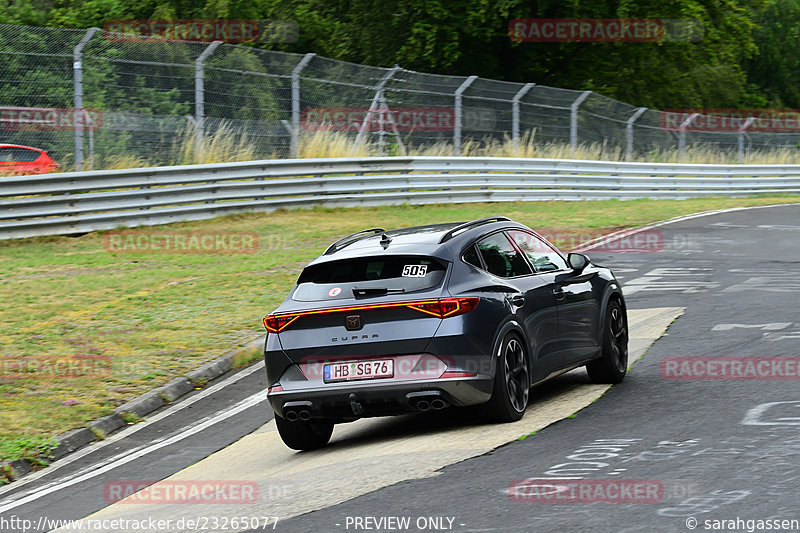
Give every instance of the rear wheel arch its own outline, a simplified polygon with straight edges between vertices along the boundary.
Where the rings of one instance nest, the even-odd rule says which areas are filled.
[[[496,364],[499,358],[502,344],[509,333],[514,333],[522,340],[524,345],[529,372],[531,371],[531,359],[530,340],[526,334],[521,324],[514,319],[509,319],[498,328],[493,344],[492,354],[493,368],[496,374],[497,368]]]
[[[522,336],[516,328],[509,328],[503,337],[497,351],[498,355],[491,398],[483,407],[484,412],[491,420],[499,422],[511,422],[519,420],[523,417],[530,400],[530,367],[528,351],[523,345]]]

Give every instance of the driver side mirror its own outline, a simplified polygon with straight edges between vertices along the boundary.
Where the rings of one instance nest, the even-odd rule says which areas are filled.
[[[567,260],[568,264],[575,272],[579,273],[585,269],[585,268],[590,262],[589,258],[585,255],[580,253],[568,253]]]

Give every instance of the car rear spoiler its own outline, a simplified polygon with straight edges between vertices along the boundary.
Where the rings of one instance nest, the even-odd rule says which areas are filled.
[[[323,255],[329,255],[357,241],[380,233],[384,233],[386,231],[381,228],[373,228],[364,230],[345,237],[331,244],[326,250]]]

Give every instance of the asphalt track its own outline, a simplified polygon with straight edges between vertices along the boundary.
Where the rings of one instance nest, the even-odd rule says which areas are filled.
[[[52,467],[0,491],[0,530],[15,531],[9,520],[68,519],[85,517],[136,516],[220,515],[222,507],[108,504],[102,490],[112,480],[262,479],[257,503],[226,508],[226,516],[279,517],[275,531],[689,531],[692,524],[698,530],[747,531],[747,520],[800,520],[800,390],[797,379],[691,380],[664,379],[660,364],[665,357],[798,356],[800,344],[799,277],[800,205],[728,212],[686,220],[661,227],[665,248],[657,253],[590,253],[594,261],[615,268],[624,285],[630,309],[659,309],[644,325],[686,308],[685,312],[633,367],[626,381],[591,403],[601,393],[578,372],[535,390],[535,400],[519,427],[476,425],[458,413],[364,421],[338,427],[330,449],[296,455],[278,447],[262,395],[264,374],[256,369],[230,385],[195,393],[194,398],[167,408],[176,412],[131,428],[85,453],[58,462]],[[567,503],[546,497],[541,480],[509,490],[517,480],[561,479],[574,476],[610,487],[613,481],[643,480],[659,487],[657,498],[633,503],[605,502]],[[572,414],[575,393],[589,406],[521,441],[514,438]],[[249,529],[241,526],[213,529],[231,531]],[[739,523],[704,522],[740,519]]]

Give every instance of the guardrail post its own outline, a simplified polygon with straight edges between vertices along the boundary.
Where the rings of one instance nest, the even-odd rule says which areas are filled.
[[[630,161],[632,159],[633,147],[633,128],[635,121],[649,108],[639,107],[635,112],[626,122],[626,161]]]
[[[100,29],[96,27],[92,27],[85,33],[83,37],[73,50],[74,106],[73,114],[74,130],[75,166],[78,171],[83,170],[84,160],[83,131],[83,73],[83,49],[91,39]]]
[[[454,145],[453,151],[455,156],[459,156],[461,153],[461,142],[462,120],[462,95],[466,89],[479,77],[476,75],[472,75],[465,80],[456,90],[454,94],[454,135],[453,139]]]
[[[352,153],[354,154],[362,141],[365,132],[367,128],[372,115],[380,102],[384,101],[384,87],[391,79],[397,71],[401,69],[400,65],[396,65],[384,75],[375,87],[375,95],[374,95],[369,108],[360,127],[353,146]]]
[[[755,117],[750,116],[745,122],[738,130],[738,148],[737,153],[738,157],[738,161],[740,164],[744,164],[744,137],[747,135],[746,130],[755,120]]]
[[[686,130],[691,123],[696,117],[702,115],[699,113],[693,113],[681,124],[680,128],[678,152],[678,162],[682,161],[684,155],[686,140]]]
[[[204,62],[215,50],[223,41],[213,41],[198,57],[195,62],[195,122],[196,126],[195,137],[195,158],[198,158],[201,150],[204,136],[205,117],[204,106]]]
[[[292,126],[290,130],[291,140],[291,158],[299,158],[299,139],[301,126],[300,122],[301,118],[300,101],[300,74],[310,61],[316,54],[307,52],[304,56],[293,70],[291,76],[291,104]]]
[[[585,91],[571,104],[570,111],[570,143],[572,156],[576,153],[578,136],[578,108],[593,91]]]
[[[519,114],[519,107],[521,98],[531,89],[537,84],[533,83],[527,83],[518,91],[512,99],[512,142],[514,151],[519,150],[519,121],[520,123]]]

